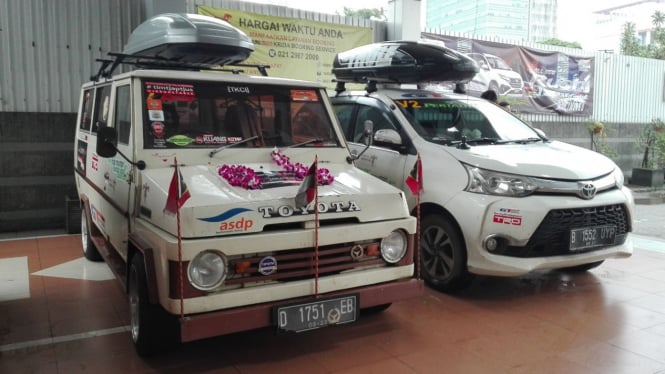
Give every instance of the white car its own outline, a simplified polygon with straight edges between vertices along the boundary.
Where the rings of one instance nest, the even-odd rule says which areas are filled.
[[[486,90],[494,90],[498,95],[521,94],[523,90],[523,80],[519,73],[515,72],[504,60],[497,56],[483,53],[468,53],[467,56],[471,57],[479,65],[480,69],[479,73],[470,81],[468,87],[469,91],[482,92]]]
[[[543,269],[587,270],[600,265],[605,259],[631,256],[633,249],[629,233],[633,230],[634,201],[630,190],[625,187],[622,171],[613,161],[598,153],[562,142],[549,140],[540,132],[499,106],[485,100],[465,95],[369,84],[366,91],[347,91],[341,82],[331,99],[353,154],[360,154],[356,165],[405,191],[412,214],[418,215],[417,200],[406,184],[419,155],[421,160],[423,189],[420,197],[422,276],[432,286],[443,291],[453,291],[465,286],[474,274],[501,276],[517,276]],[[358,141],[367,121],[372,121],[374,130],[372,146],[362,153],[365,146]],[[338,77],[350,74],[343,62],[356,60],[352,49],[335,61],[333,72],[341,71]],[[381,77],[387,69],[381,67],[368,76]],[[363,64],[371,67],[371,60]]]

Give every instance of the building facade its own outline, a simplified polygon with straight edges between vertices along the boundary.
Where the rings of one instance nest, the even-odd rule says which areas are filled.
[[[463,0],[429,0],[426,2],[425,23],[427,28],[447,31],[464,33],[484,37],[490,37],[494,36],[504,39],[531,42],[536,42],[556,37],[557,28],[557,0],[477,0],[473,1]]]

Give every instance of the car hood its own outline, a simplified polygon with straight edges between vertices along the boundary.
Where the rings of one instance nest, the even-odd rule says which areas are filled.
[[[558,141],[550,141],[525,144],[482,145],[474,146],[467,150],[449,147],[450,152],[460,161],[486,169],[508,173],[548,179],[571,180],[591,180],[609,174],[617,167],[612,160],[601,154],[593,151]]]
[[[303,208],[296,207],[295,201],[301,182],[283,173],[273,164],[255,164],[244,165],[253,170],[260,170],[270,177],[270,183],[264,182],[262,188],[254,190],[230,185],[226,180],[219,176],[216,168],[209,166],[188,166],[179,168],[187,193],[179,212],[182,238],[190,238],[263,232],[267,227],[274,229],[281,226],[285,229],[312,227],[315,219],[314,202]],[[318,218],[322,225],[328,220],[344,220],[350,222],[364,222],[408,217],[409,213],[401,191],[350,165],[325,163],[320,166],[328,169],[334,180],[331,184],[318,187]],[[177,215],[165,209],[174,172],[172,168],[143,170],[141,177],[140,217],[172,234],[177,235]]]

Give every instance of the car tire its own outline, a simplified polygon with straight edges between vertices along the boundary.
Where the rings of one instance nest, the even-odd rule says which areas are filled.
[[[443,292],[454,292],[463,289],[470,283],[472,276],[468,273],[466,265],[467,255],[465,245],[459,230],[450,221],[439,215],[428,215],[422,220],[421,241],[421,266],[423,279],[432,287]]]
[[[132,339],[136,351],[141,357],[146,357],[158,352],[163,351],[175,345],[178,330],[175,317],[170,315],[158,305],[150,304],[148,298],[147,280],[144,259],[141,254],[137,254],[132,257],[129,275],[129,285],[128,290],[130,313],[130,330]]]
[[[91,238],[91,233],[87,219],[85,209],[81,209],[81,238],[83,253],[85,258],[90,261],[98,262],[103,260],[103,259]]]
[[[599,261],[598,261],[580,265],[570,267],[562,268],[561,271],[575,273],[580,272],[584,272],[590,270],[599,266],[605,261],[603,260]]]

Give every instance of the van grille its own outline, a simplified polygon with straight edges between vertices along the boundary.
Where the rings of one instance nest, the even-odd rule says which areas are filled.
[[[574,252],[569,251],[570,229],[607,225],[613,225],[617,228],[614,246],[625,243],[627,233],[633,229],[629,226],[628,215],[625,206],[619,204],[599,207],[553,210],[548,213],[530,239],[525,247],[513,246],[505,246],[494,253],[514,257],[527,258],[568,255]],[[574,253],[585,253],[605,248],[603,247],[595,247],[576,251]]]
[[[315,252],[314,248],[294,250],[229,259],[229,274],[225,282],[225,286],[239,285],[248,286],[252,283],[281,282],[313,278],[316,274],[315,263]],[[371,266],[376,267],[385,266],[386,262],[381,258],[379,250],[379,241],[360,245],[334,246],[320,247],[318,251],[318,272],[319,276],[334,274],[358,268]],[[270,272],[270,257],[274,258],[274,271]],[[261,267],[262,260],[264,264],[263,273]]]

